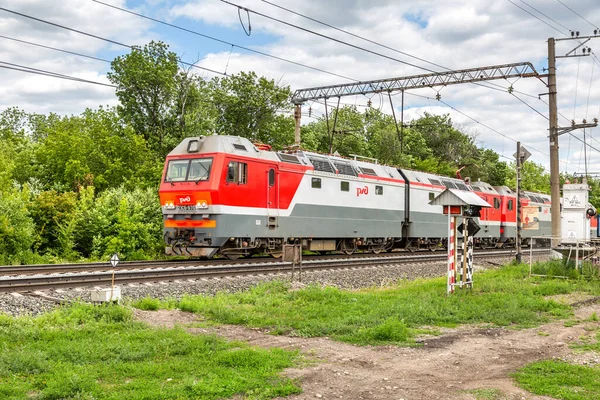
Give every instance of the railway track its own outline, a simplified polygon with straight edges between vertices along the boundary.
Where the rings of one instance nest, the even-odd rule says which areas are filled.
[[[188,260],[184,266],[172,265],[152,268],[145,267],[141,270],[136,263],[124,263],[123,268],[114,272],[114,280],[115,284],[187,280],[248,275],[283,273],[292,271],[291,263],[276,261],[265,261],[255,262],[248,259],[245,263],[226,261],[221,265],[215,265],[214,260],[211,265],[191,266]],[[67,272],[47,274],[7,276],[0,278],[0,292],[29,292],[38,290],[77,287],[103,286],[112,284],[113,272],[104,266],[104,271]],[[341,257],[326,259],[310,259],[302,262],[302,271],[311,271],[329,269],[359,268],[398,264],[407,264],[421,262],[434,262],[446,260],[447,255],[444,251],[439,253],[400,255],[392,253],[381,256],[366,255],[359,257]],[[473,254],[475,258],[484,257],[488,258],[505,257],[514,255],[514,250],[504,251],[481,251]]]
[[[280,261],[269,256],[263,257],[242,258],[237,260],[221,259],[195,260],[164,260],[142,261],[121,261],[117,267],[113,268],[109,262],[76,263],[60,264],[44,264],[13,266],[0,266],[0,276],[19,275],[50,274],[76,272],[108,271],[117,270],[151,269],[173,267],[192,267],[224,265],[239,265],[253,263],[276,263]],[[446,254],[445,248],[434,252],[428,251],[424,251],[416,253],[406,252],[398,252],[386,253],[378,255],[379,258],[390,257],[409,257],[413,255],[424,254]],[[320,260],[337,259],[343,256],[339,254],[331,254],[327,255],[303,255],[305,262],[309,260]],[[358,253],[350,256],[354,258],[373,258],[375,255],[368,253]],[[498,252],[515,251],[504,249],[489,249],[484,251],[491,253]]]

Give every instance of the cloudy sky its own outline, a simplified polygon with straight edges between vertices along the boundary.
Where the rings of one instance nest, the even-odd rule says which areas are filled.
[[[186,32],[89,0],[4,0],[0,4],[0,109],[16,106],[30,112],[76,114],[88,107],[117,104],[113,88],[92,83],[109,83],[106,77],[110,60],[129,51],[124,45],[143,45],[152,40],[162,40],[186,62],[226,74],[250,70],[296,89],[421,74],[450,69],[462,69],[530,61],[541,74],[547,66],[547,38],[570,38],[570,31],[579,31],[581,36],[591,35],[600,24],[600,3],[596,0],[449,0],[377,1],[355,0],[306,1],[276,0],[230,0],[234,4],[306,29],[301,30],[254,13],[238,12],[238,8],[219,0],[180,1],[176,0],[101,0],[109,4],[199,33]],[[517,139],[532,152],[531,160],[548,167],[548,98],[546,85],[534,78],[492,81],[484,86],[469,84],[407,91],[405,97],[405,121],[417,118],[425,113],[450,114],[456,125],[476,136],[477,145],[495,150],[508,160],[516,150]],[[600,36],[584,44],[592,49],[592,56],[557,59],[559,126],[568,126],[573,118],[577,122],[600,117]],[[561,171],[584,172],[583,129],[560,137]],[[600,127],[585,130],[589,171],[600,172]],[[367,102],[391,114],[388,96],[368,95],[342,98],[342,103],[365,107]],[[89,82],[76,82],[19,71],[31,68],[78,78]],[[312,117],[323,115],[323,104],[309,102],[303,106],[303,123],[309,122],[308,107],[312,109]],[[556,55],[565,55],[583,41],[567,40],[556,43]],[[305,31],[310,30],[365,49],[371,53]],[[392,96],[397,116],[400,111],[400,95]],[[197,73],[207,78],[218,75],[198,68]],[[93,57],[88,58],[38,46],[40,45]],[[67,30],[55,25],[74,29],[97,37]],[[337,30],[342,29],[370,41]],[[507,91],[512,84],[513,95]]]

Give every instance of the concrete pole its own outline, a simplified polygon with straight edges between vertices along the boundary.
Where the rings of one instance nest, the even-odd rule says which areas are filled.
[[[516,261],[519,265],[522,261],[521,233],[522,226],[521,211],[522,211],[521,204],[521,159],[521,146],[520,142],[517,142],[516,173]]]
[[[560,196],[559,173],[559,157],[558,134],[557,101],[556,71],[555,42],[555,38],[548,38],[548,66],[549,112],[549,131],[550,153],[550,170],[551,192],[551,224],[552,228],[551,232],[553,237],[552,242],[552,247],[558,246],[560,242],[561,230]]]
[[[295,144],[300,146],[301,142],[300,130],[301,114],[301,105],[296,103],[295,108],[294,114],[295,120]]]

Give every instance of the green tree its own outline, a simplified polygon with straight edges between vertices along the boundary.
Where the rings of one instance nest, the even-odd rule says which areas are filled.
[[[145,140],[134,132],[132,128],[122,125],[114,109],[99,108],[98,110],[87,110],[80,116],[64,117],[52,123],[43,142],[36,146],[34,157],[37,168],[34,175],[41,183],[45,190],[56,189],[60,191],[76,190],[83,186],[93,185],[100,191],[110,187],[115,187],[124,183],[129,187],[140,186],[144,187],[155,186],[159,179],[163,160],[155,157],[147,148]]]
[[[141,48],[135,46],[129,54],[115,58],[111,64],[113,70],[107,74],[109,80],[117,86],[116,94],[121,104],[116,108],[124,121],[132,126],[136,132],[142,135],[149,145],[160,157],[164,157],[182,138],[193,134],[198,135],[204,133],[198,131],[212,126],[203,122],[206,113],[201,112],[204,106],[200,104],[203,100],[205,85],[194,75],[179,68],[177,54],[168,50],[166,43],[153,41]]]
[[[550,192],[550,174],[545,171],[543,166],[539,164],[530,161],[526,161],[522,166],[521,171],[521,188],[524,190],[549,194]],[[507,180],[508,186],[512,188],[516,188],[516,178],[515,163],[511,163],[511,171]]]
[[[293,143],[294,133],[294,123],[293,118],[280,114],[291,110],[290,98],[291,94],[289,86],[281,87],[273,80],[269,80],[263,77],[258,77],[254,72],[242,73],[221,78],[213,78],[210,84],[211,97],[216,108],[217,118],[215,126],[217,134],[241,136],[251,140],[270,144],[276,148],[280,148]]]

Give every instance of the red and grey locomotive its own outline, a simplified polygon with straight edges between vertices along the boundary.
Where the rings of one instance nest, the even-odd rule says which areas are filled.
[[[231,258],[265,251],[277,257],[281,254],[283,244],[300,242],[304,249],[315,251],[340,251],[350,254],[357,250],[377,253],[397,248],[436,247],[441,245],[447,233],[447,220],[440,207],[428,203],[446,188],[475,192],[493,207],[482,210],[477,222],[482,227],[476,236],[479,243],[499,246],[514,242],[516,223],[516,195],[506,187],[495,187],[480,181],[467,184],[463,180],[383,165],[357,158],[351,159],[302,151],[277,152],[264,145],[257,145],[244,138],[231,136],[205,136],[184,139],[167,157],[160,189],[160,199],[164,220],[164,235],[167,254],[210,257],[219,253]],[[538,208],[536,226],[523,232],[524,238],[550,234],[550,200],[548,195],[527,192],[521,204]]]

